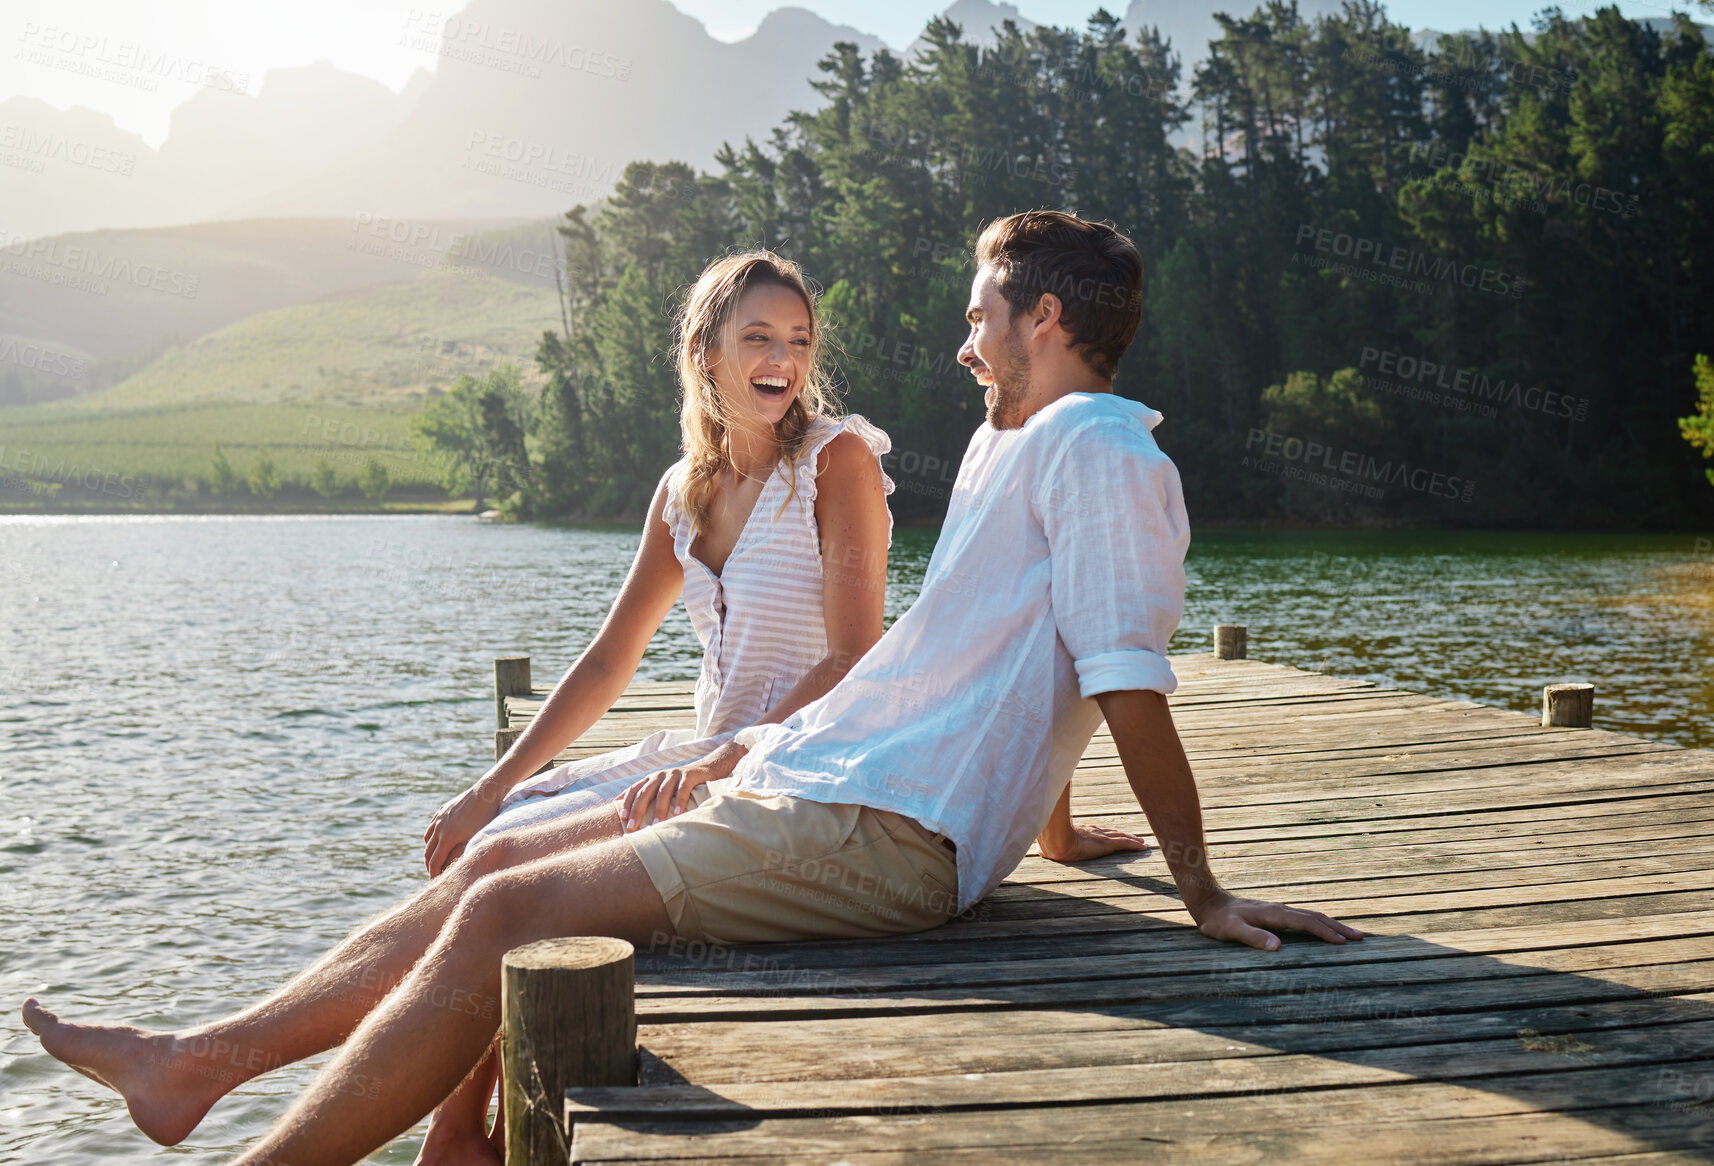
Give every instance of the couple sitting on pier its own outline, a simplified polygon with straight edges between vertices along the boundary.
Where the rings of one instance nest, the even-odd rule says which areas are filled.
[[[731,255],[709,266],[687,299],[677,336],[685,457],[660,480],[634,563],[606,623],[501,762],[436,814],[424,838],[431,881],[417,896],[358,931],[268,999],[223,1020],[180,1034],[64,1023],[29,1000],[24,1017],[51,1054],[124,1095],[138,1127],[165,1145],[185,1139],[220,1095],[257,1072],[344,1045],[303,1096],[240,1164],[353,1164],[436,1109],[421,1162],[499,1162],[482,1128],[494,1080],[502,954],[539,938],[608,934],[646,945],[666,936],[734,943],[909,933],[942,924],[990,892],[1037,841],[1044,857],[1069,862],[1146,846],[1140,837],[1070,821],[1069,781],[1103,716],[1189,912],[1204,935],[1274,950],[1284,928],[1342,943],[1362,934],[1322,914],[1229,895],[1207,868],[1198,791],[1165,701],[1177,682],[1164,653],[1181,615],[1188,527],[1176,469],[1150,435],[1161,414],[1112,393],[1112,373],[1139,324],[1142,262],[1132,244],[1110,227],[1056,212],[1025,212],[994,222],[981,235],[960,360],[985,390],[986,420],[970,441],[917,602],[881,635],[891,483],[878,465],[889,439],[862,417],[833,418],[821,369],[815,303],[795,265],[765,251]],[[657,732],[635,746],[533,775],[607,711],[632,678],[650,639],[681,591],[706,652],[696,691],[696,730]]]

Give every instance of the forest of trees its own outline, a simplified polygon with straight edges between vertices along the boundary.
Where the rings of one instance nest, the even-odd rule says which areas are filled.
[[[677,457],[677,387],[669,358],[672,312],[707,260],[729,248],[764,244],[798,260],[819,284],[847,409],[870,416],[894,437],[895,515],[938,517],[966,442],[983,415],[979,390],[952,358],[963,337],[973,241],[984,222],[1024,208],[1055,207],[1115,223],[1143,253],[1147,287],[1144,321],[1115,388],[1164,412],[1156,437],[1181,470],[1193,519],[1507,526],[1682,527],[1714,516],[1714,493],[1677,420],[1696,407],[1695,357],[1714,350],[1714,54],[1687,18],[1660,34],[1605,8],[1579,21],[1548,10],[1533,31],[1447,37],[1427,56],[1373,2],[1348,2],[1341,17],[1308,21],[1278,0],[1245,17],[1219,16],[1222,34],[1192,78],[1180,78],[1177,54],[1150,32],[1128,41],[1114,16],[1097,11],[1084,31],[1004,28],[996,47],[977,47],[944,19],[928,26],[929,53],[916,64],[842,43],[821,65],[819,111],[793,114],[766,142],[723,147],[715,174],[674,162],[631,164],[610,200],[565,214],[565,332],[545,334],[536,358],[550,378],[539,400],[521,401],[515,382],[464,386],[471,416],[499,422],[491,490],[513,514],[541,517],[641,514],[661,470]]]

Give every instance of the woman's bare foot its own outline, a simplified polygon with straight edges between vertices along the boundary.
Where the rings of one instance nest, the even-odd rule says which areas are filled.
[[[21,1015],[26,1026],[38,1036],[45,1051],[78,1072],[118,1092],[125,1099],[130,1116],[140,1131],[156,1142],[169,1146],[178,1144],[193,1131],[214,1103],[244,1078],[204,1051],[195,1049],[196,1042],[126,1026],[79,1025],[61,1021],[31,998],[24,1003]],[[197,1038],[206,1047],[207,1038]]]
[[[493,1144],[480,1123],[472,1129],[464,1119],[452,1120],[437,1109],[431,1117],[424,1141],[413,1166],[504,1166],[504,1151]]]

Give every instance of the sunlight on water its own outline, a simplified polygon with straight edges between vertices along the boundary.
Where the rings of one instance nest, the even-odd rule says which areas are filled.
[[[137,1160],[157,1154],[109,1092],[47,1060],[17,1022],[17,1003],[32,993],[70,1016],[169,1027],[198,1023],[267,992],[359,923],[414,890],[422,880],[420,836],[433,809],[485,769],[493,725],[491,657],[530,653],[538,686],[551,682],[595,631],[630,562],[636,532],[487,526],[459,518],[160,518],[0,519],[0,1051],[0,1159],[50,1164]],[[1187,611],[1174,651],[1207,651],[1214,622],[1247,623],[1251,657],[1535,712],[1543,684],[1578,678],[1597,684],[1597,725],[1707,747],[1711,735],[1714,553],[1691,536],[1198,533],[1188,565]],[[256,1138],[313,1073],[313,1064],[262,1077],[219,1104],[174,1160],[216,1164]],[[652,643],[643,679],[692,679],[700,649],[679,610]],[[933,546],[933,531],[899,529],[892,558],[889,618],[909,604]],[[405,1138],[375,1160],[409,1163],[416,1143]]]

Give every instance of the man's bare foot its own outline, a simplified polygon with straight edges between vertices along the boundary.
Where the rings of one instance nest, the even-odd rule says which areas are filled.
[[[504,1166],[504,1146],[496,1147],[480,1124],[468,1129],[462,1122],[450,1120],[439,1109],[431,1117],[424,1141],[413,1166]]]
[[[140,1131],[161,1145],[177,1145],[193,1131],[213,1104],[239,1081],[236,1073],[204,1056],[192,1056],[193,1042],[178,1041],[172,1034],[157,1033],[126,1026],[79,1025],[61,1021],[31,998],[24,1003],[21,1015],[26,1026],[38,1036],[45,1051],[78,1072],[118,1092],[125,1099],[130,1116]]]

